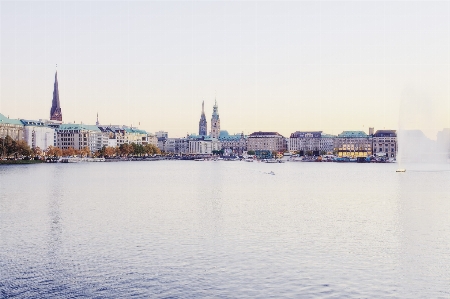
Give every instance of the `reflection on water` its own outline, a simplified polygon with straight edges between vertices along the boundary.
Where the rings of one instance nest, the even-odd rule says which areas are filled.
[[[159,161],[154,162],[92,163],[0,167],[0,288],[3,297],[116,297],[163,298],[228,297],[232,298],[303,297],[448,297],[450,233],[450,194],[449,189],[450,171],[395,173],[398,165],[380,164],[298,163],[273,164],[234,162]],[[277,175],[266,175],[273,170]]]

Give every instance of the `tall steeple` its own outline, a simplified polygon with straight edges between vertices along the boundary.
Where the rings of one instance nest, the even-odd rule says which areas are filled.
[[[96,126],[99,126],[100,124],[98,118],[98,111],[97,113],[97,117]]]
[[[56,70],[55,75],[54,89],[53,94],[52,105],[50,113],[50,120],[62,121],[62,114],[60,104],[59,96],[58,83],[57,76],[57,72]]]
[[[211,138],[218,138],[220,134],[220,120],[218,111],[218,107],[216,99],[215,98],[215,103],[213,107],[212,119],[211,120]]]
[[[199,123],[199,135],[202,136],[206,136],[207,134],[207,123],[204,111],[204,100],[202,103],[202,110],[201,117]]]

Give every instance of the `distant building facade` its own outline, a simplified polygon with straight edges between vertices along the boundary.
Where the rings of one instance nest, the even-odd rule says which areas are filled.
[[[326,152],[326,154],[333,154],[334,148],[334,140],[336,136],[329,134],[321,134],[320,144],[320,148],[321,152]]]
[[[248,136],[247,145],[247,151],[265,150],[283,152],[287,149],[286,139],[280,134],[276,132],[264,132],[260,131],[252,133]]]
[[[57,146],[62,149],[66,149],[70,147],[79,150],[89,146],[90,151],[94,152],[98,150],[101,150],[103,146],[108,146],[108,139],[98,127],[93,125],[75,124],[62,124],[56,129],[57,135]]]
[[[359,157],[366,157],[372,154],[372,136],[368,135],[362,131],[344,131],[340,134],[334,138],[334,151],[337,156],[342,157],[350,157],[354,158]]]
[[[192,135],[188,137],[189,141],[189,154],[200,155],[212,155],[214,151],[216,151],[220,150],[220,144],[216,138],[207,137],[201,136],[196,136]]]
[[[397,134],[396,130],[377,130],[373,135],[373,155],[384,155],[390,158],[396,158],[398,150],[397,138]]]
[[[230,135],[227,131],[223,130],[220,133],[218,140],[220,143],[221,150],[228,151],[231,153],[240,155],[244,153],[243,152],[247,151],[247,137],[243,133]]]
[[[133,127],[114,125],[105,126],[101,125],[97,127],[101,130],[103,136],[107,138],[107,146],[113,147],[122,145],[123,144],[129,144],[133,143],[141,145],[151,144],[155,144],[156,138],[153,134],[148,134],[145,130],[141,130],[137,128]]]
[[[168,138],[168,132],[163,131],[159,131],[155,133],[155,136],[158,138]]]
[[[24,139],[24,126],[22,122],[20,120],[10,119],[6,117],[0,113],[0,138],[6,138],[4,137],[9,136],[14,140],[18,141]]]
[[[33,120],[28,120],[22,119],[21,121],[24,126],[24,139],[31,148],[35,148],[39,147],[42,150],[47,150],[49,146],[56,146],[56,132],[54,128],[48,126],[44,121],[40,120],[39,121]]]
[[[289,142],[289,150],[298,152],[300,156],[308,155],[312,155],[319,156],[321,151],[321,139],[322,131],[296,131],[290,135]]]

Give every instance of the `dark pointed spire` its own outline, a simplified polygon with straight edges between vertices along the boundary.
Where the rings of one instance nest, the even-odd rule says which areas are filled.
[[[98,113],[97,111],[97,115],[96,126],[99,126]]]
[[[62,114],[60,105],[59,94],[58,85],[57,72],[56,70],[55,75],[54,89],[53,94],[52,105],[50,113],[50,120],[53,120],[62,121]]]
[[[201,117],[199,123],[199,135],[202,136],[206,136],[207,134],[207,124],[206,117],[204,111],[204,100],[202,103],[202,110]]]

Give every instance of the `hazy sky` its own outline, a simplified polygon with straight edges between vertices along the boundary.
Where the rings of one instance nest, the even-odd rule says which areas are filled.
[[[393,129],[398,129],[400,104],[405,105],[420,119],[423,103],[431,103],[423,117],[431,117],[436,127],[450,127],[450,2],[346,2],[246,1],[242,2],[196,1],[168,2],[95,2],[86,1],[64,2],[2,2],[0,6],[1,29],[0,50],[0,113],[11,117],[32,119],[49,118],[55,68],[57,63],[63,121],[70,122],[94,123],[98,111],[101,123],[134,125],[151,132],[167,130],[170,137],[184,136],[188,132],[198,132],[201,104],[204,99],[209,131],[214,98],[217,97],[222,128],[230,132],[277,131],[286,136],[297,130],[317,130],[337,134],[344,130]],[[421,104],[415,109],[414,95],[420,93]]]

